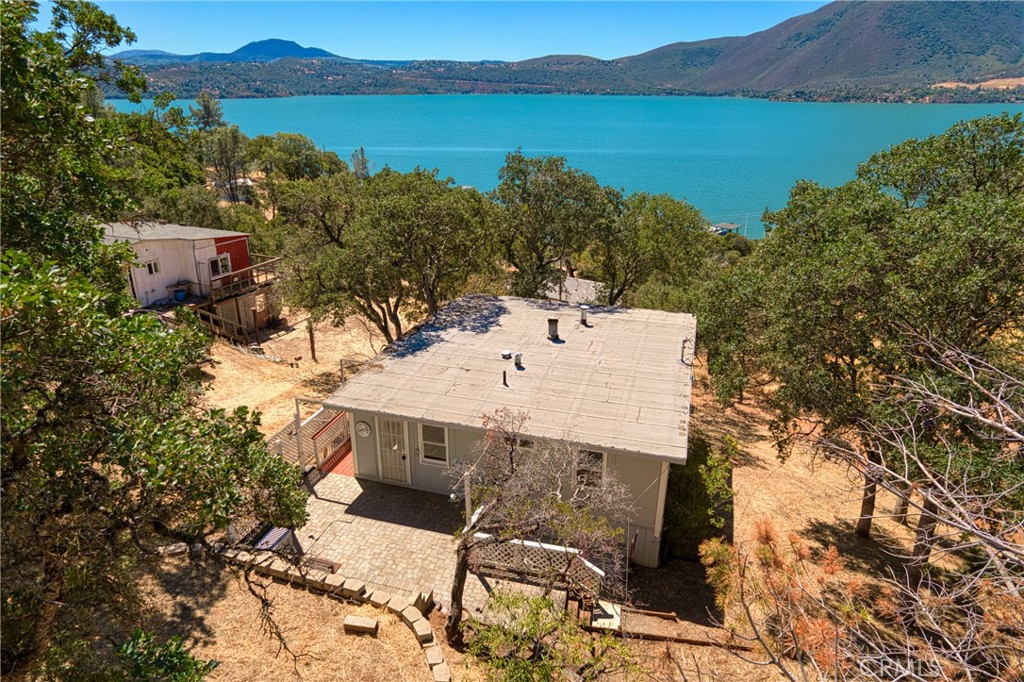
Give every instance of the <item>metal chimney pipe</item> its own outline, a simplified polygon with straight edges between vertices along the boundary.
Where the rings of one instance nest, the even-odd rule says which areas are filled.
[[[522,357],[523,359],[523,352],[516,352],[514,355],[514,362],[515,366],[519,369],[523,369]]]
[[[507,371],[503,369],[503,385],[508,388],[507,375]]]
[[[548,318],[548,336],[551,341],[559,341],[558,326],[558,318]]]
[[[589,305],[580,305],[580,323],[584,326],[588,326],[588,322],[587,317],[588,317]]]

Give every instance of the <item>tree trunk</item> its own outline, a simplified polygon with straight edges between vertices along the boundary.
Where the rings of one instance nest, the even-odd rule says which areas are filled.
[[[877,468],[881,463],[881,456],[877,449],[870,446],[867,450],[868,465],[865,469],[865,483],[863,491],[862,504],[859,518],[856,527],[856,534],[863,538],[870,538],[872,522],[876,499],[877,485],[875,478]]]
[[[460,543],[456,552],[456,564],[450,600],[450,611],[446,626],[446,632],[449,643],[451,644],[460,642],[462,637],[461,628],[463,605],[463,595],[468,572],[468,550]]]
[[[893,517],[896,522],[905,525],[907,524],[907,516],[909,505],[910,490],[908,488],[905,493],[899,496],[893,510]]]
[[[934,530],[937,524],[936,514],[938,507],[932,496],[926,491],[924,495],[924,500],[921,513],[915,534],[915,541],[911,555],[911,568],[915,582],[910,585],[915,591],[920,588],[923,568],[928,562],[933,544]]]
[[[906,566],[906,573],[907,583],[902,598],[902,617],[905,624],[912,625],[915,620],[915,606],[917,602],[917,597],[922,585],[924,573],[924,568],[928,562],[932,547],[934,530],[937,524],[936,514],[937,506],[930,494],[925,490],[921,514],[915,533],[915,540],[911,554]]]
[[[310,351],[311,358],[313,362],[317,362],[315,343],[315,335],[314,326],[311,322],[307,326],[309,343]]]

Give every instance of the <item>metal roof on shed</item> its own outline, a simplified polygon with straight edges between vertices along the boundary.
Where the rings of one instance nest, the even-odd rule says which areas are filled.
[[[139,222],[141,223],[114,223],[104,224],[104,242],[111,243],[118,241],[136,242],[150,240],[165,240],[176,239],[192,241],[238,236],[248,236],[248,233],[166,223]]]
[[[474,295],[454,301],[409,336],[388,348],[325,400],[325,405],[347,410],[362,410],[457,427],[481,428],[481,416],[502,407],[528,411],[530,417],[523,434],[539,438],[565,438],[594,447],[642,454],[677,462],[685,462],[696,320],[689,314],[626,308],[591,308],[587,327],[580,323],[578,306],[520,298]],[[523,353],[523,370],[501,357],[503,349]],[[558,318],[560,342],[553,342],[547,337],[549,318]],[[509,386],[503,386],[503,370]]]

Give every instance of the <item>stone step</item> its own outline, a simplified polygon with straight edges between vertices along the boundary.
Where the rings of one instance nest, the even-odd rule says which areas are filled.
[[[378,620],[374,618],[352,615],[348,615],[344,617],[343,625],[344,631],[348,633],[369,634],[376,635],[378,628]]]

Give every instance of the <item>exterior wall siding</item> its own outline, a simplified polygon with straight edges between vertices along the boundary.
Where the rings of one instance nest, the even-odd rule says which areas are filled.
[[[194,267],[189,268],[191,255],[191,243],[178,240],[147,240],[133,243],[133,247],[137,260],[143,267],[131,267],[129,273],[136,298],[142,306],[148,306],[159,300],[168,298],[171,294],[167,289],[180,280],[194,280]],[[157,260],[160,272],[150,275],[144,264]]]
[[[612,451],[606,453],[605,463],[606,469],[627,485],[634,495],[635,514],[627,529],[626,544],[636,537],[633,561],[641,565],[655,567],[659,565],[660,545],[658,514],[662,511],[658,502],[663,488],[661,480],[664,468],[661,461],[620,452]],[[408,421],[408,443],[410,462],[410,487],[441,494],[449,494],[452,484],[447,467],[421,461],[422,446],[417,422]],[[377,426],[372,412],[350,411],[353,425],[361,420],[371,425],[372,433],[366,437],[359,437],[353,429],[353,447],[356,463],[355,468],[357,477],[379,480],[377,456]],[[447,428],[449,461],[472,461],[478,448],[482,430]]]
[[[231,236],[229,237],[220,237],[215,239],[216,251],[217,255],[229,254],[230,258],[232,271],[240,270],[251,266],[251,262],[249,250],[249,237]]]

